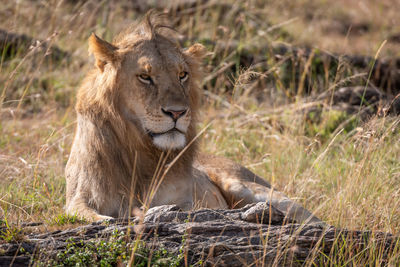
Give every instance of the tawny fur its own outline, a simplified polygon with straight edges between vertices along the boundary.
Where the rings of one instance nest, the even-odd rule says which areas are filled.
[[[68,163],[66,167],[67,195],[66,209],[69,214],[76,214],[89,220],[100,220],[113,217],[130,216],[134,208],[173,204],[187,210],[195,208],[233,208],[260,201],[268,201],[291,218],[300,221],[321,222],[309,212],[280,193],[272,190],[267,182],[245,168],[226,159],[198,154],[195,140],[197,116],[201,91],[198,85],[201,75],[200,61],[208,51],[200,44],[195,44],[186,50],[180,48],[173,38],[167,37],[161,32],[164,27],[156,17],[148,15],[140,24],[127,30],[118,36],[112,44],[92,35],[89,40],[90,51],[96,57],[96,68],[88,74],[78,92],[76,109],[77,113],[77,128]],[[173,118],[171,114],[179,109],[184,110],[178,119]],[[182,141],[186,144],[185,148],[181,147]]]

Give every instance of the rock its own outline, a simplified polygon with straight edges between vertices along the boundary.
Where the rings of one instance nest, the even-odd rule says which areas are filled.
[[[361,120],[367,120],[375,115],[381,116],[385,116],[389,115],[396,116],[400,115],[400,94],[394,97],[372,86],[354,86],[350,87],[343,87],[333,91],[321,93],[320,95],[314,98],[310,98],[312,102],[321,104],[305,108],[304,112],[308,114],[312,113],[316,114],[320,114],[323,109],[343,111],[347,113],[348,115],[357,114]]]
[[[368,87],[362,86],[355,86],[353,87],[343,87],[333,92],[325,92],[316,99],[321,100],[323,99],[328,100],[332,100],[332,104],[347,103],[351,105],[361,106],[364,105],[370,105],[378,103],[381,101],[387,101],[387,96],[382,92],[376,88],[369,86]]]
[[[316,99],[318,101],[324,101],[326,107],[336,110],[344,111],[348,114],[352,114],[359,113],[362,119],[368,118],[372,115],[376,114],[380,109],[388,105],[391,99],[388,95],[376,88],[371,86],[356,86],[352,87],[343,87],[331,92],[325,92],[319,95]]]
[[[400,115],[400,94],[398,94],[390,103],[386,109],[385,111],[390,114],[399,115]]]
[[[269,205],[261,202],[254,205],[248,205],[244,207],[244,209],[248,209],[241,213],[241,219],[245,221],[254,223],[273,224],[279,224],[283,222],[285,218],[284,214],[277,210],[271,206],[266,206]]]
[[[183,219],[187,219],[187,216],[184,212],[183,214],[178,212],[179,208],[175,205],[162,205],[164,206],[159,206],[151,208],[148,210],[144,219],[144,222],[147,223],[168,222],[172,221],[180,215],[181,218],[184,217]]]
[[[380,246],[383,256],[379,259],[380,263],[385,263],[385,257],[389,257],[395,243],[400,241],[400,239],[389,234],[360,231],[352,231],[314,225],[302,225],[290,223],[286,223],[282,214],[267,203],[250,204],[243,208],[234,210],[214,210],[206,209],[187,212],[181,211],[175,206],[163,206],[150,209],[141,222],[137,217],[133,226],[131,220],[118,220],[101,224],[95,223],[64,230],[37,234],[28,234],[22,242],[0,243],[0,266],[9,266],[11,262],[16,266],[28,266],[33,256],[40,259],[56,258],[57,253],[65,250],[71,238],[84,244],[100,239],[107,240],[115,231],[129,233],[128,239],[133,243],[139,234],[143,242],[152,249],[166,249],[172,253],[179,254],[183,246],[186,253],[185,260],[187,264],[193,264],[201,261],[207,266],[227,266],[262,265],[295,266],[299,265],[314,253],[323,253],[327,255],[335,252],[335,245],[344,239],[354,245],[347,245],[340,249],[349,249],[348,253],[357,253],[364,250],[372,241],[375,246]],[[318,265],[324,265],[323,256],[315,258],[314,262]]]

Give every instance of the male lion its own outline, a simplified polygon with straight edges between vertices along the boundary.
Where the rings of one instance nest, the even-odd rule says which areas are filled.
[[[320,222],[320,220],[281,193],[273,190],[267,182],[247,169],[227,159],[197,154],[196,135],[196,121],[201,93],[198,83],[200,78],[200,62],[207,52],[201,44],[195,44],[187,49],[181,49],[173,39],[162,33],[160,29],[165,28],[152,16],[148,15],[141,23],[119,35],[112,44],[107,42],[92,34],[89,40],[89,50],[94,54],[96,61],[96,68],[88,74],[78,92],[76,109],[77,113],[77,128],[66,170],[67,192],[67,213],[78,215],[92,221],[129,216],[134,207],[143,207],[147,208],[160,205],[174,204],[185,210],[196,208],[238,208],[250,203],[267,201],[273,206],[297,222]]]

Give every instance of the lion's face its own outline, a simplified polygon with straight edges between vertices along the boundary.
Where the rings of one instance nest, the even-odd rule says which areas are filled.
[[[133,123],[142,128],[143,132],[151,138],[154,144],[162,150],[175,149],[179,149],[185,146],[187,141],[186,134],[191,121],[191,115],[192,109],[189,95],[191,94],[191,70],[182,52],[169,41],[161,37],[151,40],[144,40],[133,47],[133,50],[126,53],[122,62],[120,77],[123,82],[120,86],[121,102],[124,115]]]
[[[183,148],[194,134],[194,120],[199,100],[199,90],[196,84],[199,76],[199,61],[206,53],[206,49],[201,44],[195,44],[187,49],[181,49],[177,44],[167,37],[157,33],[149,27],[140,26],[137,30],[124,35],[112,45],[92,34],[89,41],[89,49],[95,56],[98,70],[94,84],[88,85],[89,88],[97,88],[97,91],[83,91],[84,97],[77,97],[81,99],[78,105],[87,106],[82,99],[88,99],[94,102],[115,105],[127,123],[138,129],[144,139],[149,138],[154,145],[162,150],[175,150]],[[117,100],[109,102],[104,100],[117,98]]]

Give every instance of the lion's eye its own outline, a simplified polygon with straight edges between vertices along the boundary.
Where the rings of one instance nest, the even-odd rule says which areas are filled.
[[[188,77],[188,73],[184,71],[179,73],[179,78],[181,82],[182,82],[186,81]]]
[[[150,76],[146,74],[141,74],[137,76],[140,82],[141,81],[143,83],[147,84],[151,84],[152,82],[152,80]]]

